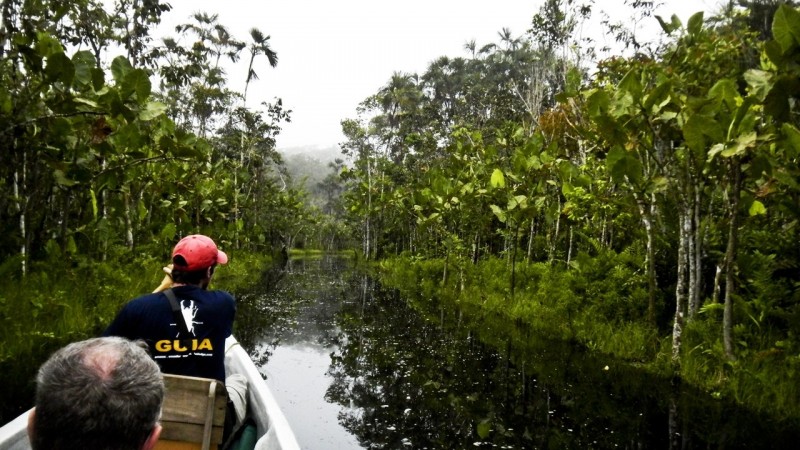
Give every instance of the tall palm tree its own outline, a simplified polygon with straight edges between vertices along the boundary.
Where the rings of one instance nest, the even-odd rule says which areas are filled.
[[[276,67],[278,62],[278,57],[276,52],[271,47],[269,42],[270,36],[268,35],[265,36],[261,31],[256,28],[252,28],[250,31],[252,42],[249,48],[251,55],[249,63],[244,93],[244,97],[243,102],[246,106],[247,91],[251,80],[258,79],[258,75],[253,68],[254,62],[256,56],[262,54],[266,56],[271,67]]]

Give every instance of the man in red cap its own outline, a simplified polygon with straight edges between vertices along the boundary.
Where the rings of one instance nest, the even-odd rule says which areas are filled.
[[[236,308],[234,299],[228,292],[207,290],[217,264],[227,264],[228,258],[209,237],[202,235],[190,235],[179,241],[172,253],[171,283],[162,283],[157,292],[139,297],[127,303],[105,331],[103,336],[121,336],[132,340],[141,339],[147,341],[152,357],[165,373],[225,380],[224,355],[226,338],[231,335]]]

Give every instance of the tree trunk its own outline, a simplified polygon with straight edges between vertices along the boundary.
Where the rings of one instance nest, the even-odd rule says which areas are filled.
[[[531,218],[528,243],[527,252],[527,260],[530,261],[532,260],[532,254],[533,244],[535,233],[535,218]]]
[[[514,230],[513,236],[511,241],[513,248],[512,252],[510,287],[510,294],[513,299],[515,293],[516,275],[515,271],[516,267],[516,257],[518,245],[517,244],[517,237],[519,230],[519,225]]]
[[[126,192],[123,192],[124,204],[125,212],[124,210],[125,232],[126,230],[125,239],[126,245],[129,250],[133,250],[133,230],[132,226],[130,198],[130,193]]]
[[[716,272],[715,274],[713,290],[711,302],[714,303],[719,303],[720,293],[720,288],[722,281],[723,267],[719,263],[716,267]],[[722,264],[724,265],[724,261]]]
[[[367,158],[367,211],[365,223],[364,252],[365,257],[368,261],[371,255],[370,242],[371,238],[370,231],[370,225],[371,209],[372,205],[371,200],[372,183],[371,176],[371,166],[369,156]]]
[[[559,213],[557,215],[554,229],[550,244],[550,250],[549,248],[550,254],[549,259],[551,263],[554,261],[555,257],[556,244],[558,239],[558,235],[560,231],[560,212],[561,208],[560,197],[558,197],[558,209]]]
[[[702,257],[703,235],[701,228],[701,213],[700,208],[701,186],[695,185],[694,190],[695,198],[694,202],[693,215],[692,254],[691,265],[692,277],[690,277],[689,298],[689,318],[691,319],[698,311],[700,307],[700,298],[702,282]]]
[[[27,271],[27,238],[26,215],[27,203],[24,199],[28,198],[24,194],[24,189],[26,174],[25,175],[26,165],[26,154],[23,148],[23,163],[21,169],[14,170],[14,181],[13,190],[17,211],[19,214],[19,223],[21,239],[20,255],[21,257],[21,272],[24,277]]]
[[[735,360],[736,358],[733,342],[733,295],[737,270],[738,233],[739,221],[739,206],[742,177],[739,158],[734,157],[731,162],[731,171],[732,185],[731,189],[730,220],[728,240],[725,261],[725,274],[726,278],[725,287],[725,295],[723,319],[723,345],[726,357],[731,360]]]
[[[573,247],[573,228],[571,224],[569,227],[569,235],[568,246],[567,257],[566,261],[568,267],[570,263]]]
[[[651,208],[639,195],[635,195],[637,203],[646,233],[646,269],[648,285],[648,321],[652,326],[656,326],[655,311],[656,284],[655,271],[654,236],[654,231],[652,223],[651,212]]]
[[[687,205],[683,202],[679,217],[680,228],[677,263],[677,278],[675,295],[676,297],[676,306],[673,327],[672,360],[675,364],[680,361],[680,350],[682,339],[683,321],[687,295],[687,277],[689,270],[690,249],[689,238],[691,231],[691,219],[692,215]]]

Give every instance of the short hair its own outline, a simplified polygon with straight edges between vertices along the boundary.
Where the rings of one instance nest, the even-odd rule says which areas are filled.
[[[208,272],[209,268],[205,268],[197,271],[184,271],[173,267],[171,273],[171,277],[174,282],[188,284],[199,284],[209,275]],[[212,276],[215,269],[216,265],[210,266]]]
[[[164,390],[163,377],[157,365],[150,357],[142,340],[134,342],[120,337],[102,337],[69,344],[52,355],[41,367],[37,375],[36,406],[31,442],[33,449],[88,449],[137,450],[141,448],[160,419]]]

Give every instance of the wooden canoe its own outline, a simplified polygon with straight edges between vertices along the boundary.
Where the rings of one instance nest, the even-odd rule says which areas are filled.
[[[244,375],[248,382],[248,414],[255,421],[257,432],[256,450],[300,450],[295,436],[278,404],[254,363],[235,338],[231,335],[226,342],[226,354],[225,359],[226,373],[230,374],[237,373]],[[29,411],[24,413],[12,421],[0,428],[0,450],[26,450],[31,448],[27,435],[27,422]]]

